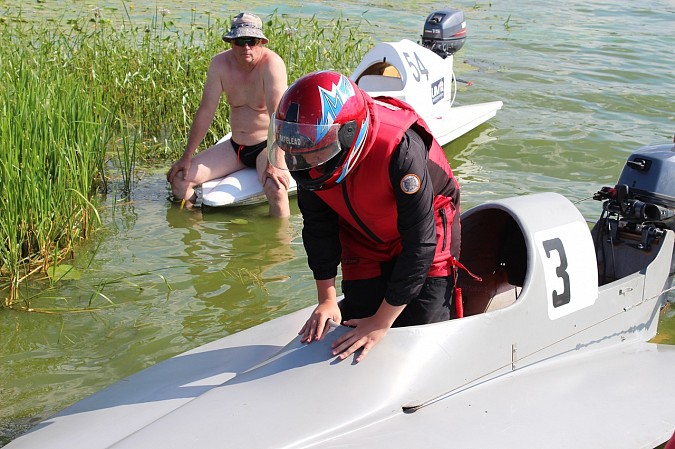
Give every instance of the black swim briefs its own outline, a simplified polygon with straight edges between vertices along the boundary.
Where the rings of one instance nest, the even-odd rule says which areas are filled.
[[[264,141],[258,144],[249,146],[241,145],[230,139],[230,141],[237,155],[237,158],[248,167],[256,168],[256,159],[260,152],[267,147],[267,141]]]

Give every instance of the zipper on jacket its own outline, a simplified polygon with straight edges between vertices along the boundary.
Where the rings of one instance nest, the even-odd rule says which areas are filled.
[[[442,226],[443,238],[441,251],[444,251],[446,249],[447,239],[447,222],[446,209],[442,208],[438,210],[441,218],[442,224]]]

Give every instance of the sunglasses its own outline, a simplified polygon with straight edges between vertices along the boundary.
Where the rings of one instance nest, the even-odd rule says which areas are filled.
[[[235,45],[240,47],[244,47],[246,45],[250,46],[248,47],[253,47],[259,44],[261,40],[260,38],[252,37],[241,37],[232,39],[231,38],[231,42]]]

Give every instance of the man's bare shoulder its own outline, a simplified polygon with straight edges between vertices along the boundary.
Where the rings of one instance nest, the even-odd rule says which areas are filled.
[[[263,57],[266,64],[265,65],[269,66],[274,69],[279,68],[285,68],[285,63],[282,57],[272,50],[266,47],[263,47]]]
[[[234,59],[231,49],[229,49],[219,53],[212,57],[211,62],[212,65],[219,65],[224,66],[232,63]]]

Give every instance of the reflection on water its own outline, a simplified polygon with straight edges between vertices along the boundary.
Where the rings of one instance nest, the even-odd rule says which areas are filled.
[[[265,206],[258,207],[255,214],[238,214],[235,218],[220,210],[192,211],[181,210],[178,206],[173,205],[167,209],[166,220],[170,227],[180,236],[182,246],[167,257],[170,263],[181,268],[173,273],[172,287],[190,292],[190,306],[192,313],[184,318],[186,332],[209,333],[228,324],[231,332],[246,328],[268,317],[277,316],[276,312],[293,308],[291,302],[297,295],[286,297],[277,294],[277,285],[286,283],[308,269],[296,266],[304,262],[297,218],[285,219],[272,218],[264,215]],[[298,267],[289,270],[288,264]]]
[[[454,175],[461,180],[461,187],[465,189],[467,185],[473,183],[481,183],[485,184],[489,183],[489,177],[484,174],[486,167],[479,165],[475,160],[474,155],[483,145],[496,139],[494,135],[494,130],[490,124],[483,124],[467,135],[465,135],[451,142],[444,147],[445,152],[451,164]],[[467,204],[462,197],[463,208],[465,209],[479,203],[478,199],[470,198],[471,203]]]

